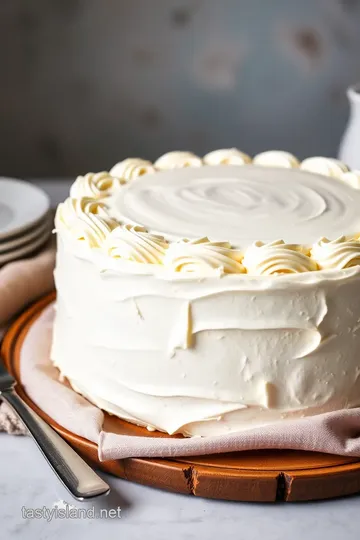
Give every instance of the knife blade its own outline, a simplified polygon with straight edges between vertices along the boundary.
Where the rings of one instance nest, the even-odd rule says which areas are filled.
[[[109,485],[101,478],[96,473],[71,447],[64,439],[35,412],[29,407],[15,391],[16,380],[6,369],[0,356],[0,398],[7,402],[27,428],[43,455],[52,469],[59,479],[75,499],[82,501],[92,499],[103,495],[107,495],[110,491]]]

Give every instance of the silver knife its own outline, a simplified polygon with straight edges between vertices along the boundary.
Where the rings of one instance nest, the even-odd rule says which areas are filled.
[[[0,398],[7,402],[28,429],[40,450],[59,479],[75,499],[80,500],[88,500],[103,495],[107,495],[110,490],[109,485],[100,478],[95,472],[64,440],[21,399],[14,389],[16,381],[7,371],[4,366],[2,359],[0,357]]]

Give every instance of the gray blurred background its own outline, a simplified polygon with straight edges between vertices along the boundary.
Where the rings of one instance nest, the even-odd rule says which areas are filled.
[[[138,156],[154,159],[169,149],[190,149],[200,154],[219,147],[235,146],[251,154],[267,149],[287,149],[302,158],[308,155],[335,155],[349,113],[345,92],[348,85],[360,80],[360,2],[356,0],[35,0],[0,0],[0,59],[1,73],[0,96],[0,155],[1,173],[16,176],[67,176],[109,168],[123,157]]]

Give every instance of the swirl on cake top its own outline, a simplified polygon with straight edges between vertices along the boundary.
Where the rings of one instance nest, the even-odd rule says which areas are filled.
[[[168,243],[163,236],[155,235],[150,233],[142,226],[126,224],[118,226],[112,230],[106,239],[104,246],[108,253],[111,257],[136,262],[151,264],[161,264],[163,260],[168,247]]]
[[[242,152],[235,148],[229,149],[219,149],[211,152],[205,155],[203,159],[204,164],[213,166],[218,165],[241,165],[250,164],[252,160],[250,156]]]
[[[110,171],[110,175],[120,178],[125,182],[146,174],[151,174],[156,172],[155,168],[151,162],[140,158],[128,158],[113,166]]]
[[[83,176],[78,176],[70,189],[70,197],[74,199],[78,199],[83,197],[87,197],[97,199],[108,197],[118,189],[120,185],[125,183],[125,180],[115,175],[105,171],[95,173],[88,173]]]
[[[316,157],[307,159],[300,163],[295,156],[287,152],[276,151],[264,152],[252,158],[235,148],[212,151],[201,158],[190,152],[170,152],[160,157],[155,163],[139,158],[128,158],[116,164],[109,172],[91,173],[78,177],[71,188],[69,199],[59,205],[56,217],[56,231],[64,230],[91,249],[96,248],[115,261],[129,261],[144,264],[159,265],[170,271],[202,276],[230,274],[273,275],[346,268],[360,264],[360,244],[359,240],[360,220],[357,216],[357,209],[360,202],[360,171],[350,171],[346,165],[335,159]],[[337,239],[332,241],[324,238],[324,234]],[[354,231],[353,236],[342,235]]]
[[[191,152],[177,151],[173,151],[165,154],[160,157],[154,164],[155,169],[160,170],[168,170],[181,168],[192,167],[201,167],[203,163],[202,159],[197,156]]]
[[[331,158],[315,157],[305,159],[301,164],[299,169],[319,174],[334,178],[338,178],[341,179],[349,170],[347,166],[339,160]]]
[[[326,238],[321,238],[318,242],[313,245],[311,252],[311,256],[321,269],[326,269],[331,268],[342,269],[352,267],[360,264],[360,243],[358,238],[347,238],[342,236],[332,241]]]
[[[203,275],[217,275],[225,273],[242,273],[246,271],[241,263],[242,255],[240,251],[232,248],[228,242],[210,242],[207,237],[193,240],[183,240],[172,243],[166,251],[163,263],[175,272],[180,272],[195,273]]]
[[[56,213],[55,222],[56,231],[65,228],[75,239],[85,243],[91,248],[97,248],[103,245],[106,239],[113,229],[118,228],[118,222],[111,217],[104,202],[82,197],[84,198],[78,199],[68,198],[65,202],[59,205]]]
[[[271,167],[298,168],[300,164],[297,158],[290,153],[282,151],[267,151],[259,154],[254,157],[253,164],[262,166]]]
[[[242,261],[243,265],[249,274],[256,275],[274,275],[286,273],[299,273],[318,270],[316,262],[310,258],[309,253],[303,246],[295,245],[287,245],[284,241],[280,240],[267,244],[258,241],[248,248]]]

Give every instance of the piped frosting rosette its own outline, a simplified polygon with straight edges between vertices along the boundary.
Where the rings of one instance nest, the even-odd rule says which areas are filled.
[[[300,168],[302,170],[330,177],[335,178],[341,179],[344,174],[349,171],[348,167],[344,163],[339,160],[331,158],[319,157],[311,157],[306,159],[301,163]]]
[[[326,238],[321,238],[312,248],[311,255],[318,265],[320,269],[342,269],[352,267],[360,264],[360,241],[355,238],[348,238],[342,236],[332,241]]]
[[[111,231],[118,226],[118,222],[111,218],[104,203],[93,199],[87,198],[76,199],[68,198],[65,202],[60,204],[58,207],[55,219],[55,226],[57,231],[61,227],[65,227],[68,232],[74,239],[82,241],[90,247],[97,248],[101,246]]]
[[[283,240],[280,240],[266,244],[259,241],[255,243],[246,250],[242,263],[246,269],[248,274],[257,275],[274,275],[287,273],[299,273],[317,270],[317,265],[315,261],[310,258],[307,250],[299,245],[294,245],[286,244]]]
[[[202,167],[203,163],[202,159],[191,152],[185,151],[173,151],[165,154],[158,158],[154,164],[154,167],[159,170],[166,170],[179,168],[192,167]]]
[[[268,243],[256,242],[243,253],[227,242],[213,242],[207,237],[191,240],[174,241],[153,233],[140,225],[126,225],[120,215],[116,220],[110,215],[106,202],[128,183],[143,175],[152,175],[162,171],[188,167],[195,168],[205,166],[234,165],[245,166],[252,165],[266,167],[297,169],[325,176],[346,183],[354,189],[360,189],[360,171],[352,171],[343,163],[337,159],[322,157],[312,157],[300,162],[292,153],[275,150],[260,153],[253,158],[237,148],[226,148],[211,151],[202,158],[190,151],[175,151],[164,154],[154,162],[139,158],[128,158],[117,163],[109,172],[105,171],[78,176],[70,190],[71,197],[59,205],[56,216],[56,229],[63,228],[74,238],[93,248],[102,248],[109,257],[140,263],[161,265],[166,269],[179,273],[198,275],[216,275],[244,273],[255,276],[305,272],[332,268],[341,269],[360,264],[360,243],[356,235],[352,237],[342,236],[334,240],[322,238],[310,249],[298,244],[286,244],[281,240]]]
[[[243,165],[250,164],[252,160],[250,156],[236,148],[231,148],[229,149],[219,149],[211,152],[205,155],[203,159],[204,164],[212,166],[221,165]]]
[[[111,231],[107,238],[105,248],[108,254],[113,258],[126,260],[140,263],[153,264],[162,264],[165,253],[168,247],[168,242],[161,236],[149,233],[144,227],[136,225],[124,224],[126,225],[120,225]]]
[[[288,152],[273,150],[275,151],[267,151],[256,155],[253,160],[253,164],[256,165],[269,167],[292,168],[297,168],[300,164],[297,158],[292,154]]]
[[[241,252],[232,248],[228,242],[212,242],[206,237],[195,240],[189,240],[185,239],[171,244],[166,252],[164,259],[164,265],[175,272],[181,272],[205,275],[241,273],[245,271],[241,261]]]
[[[70,198],[77,199],[84,197],[93,198],[95,199],[107,197],[117,190],[124,181],[112,175],[109,172],[104,171],[96,173],[88,173],[83,176],[78,176],[70,189]]]
[[[352,170],[354,171],[349,171],[342,174],[341,179],[342,180],[349,185],[355,189],[360,189],[360,170]]]
[[[113,166],[110,172],[111,175],[120,178],[125,182],[127,182],[138,177],[142,176],[146,174],[151,174],[155,173],[155,169],[153,165],[150,161],[139,158],[128,158]]]

